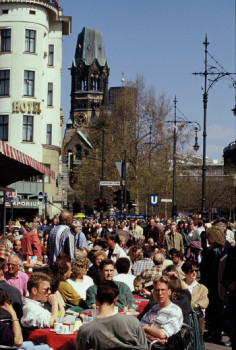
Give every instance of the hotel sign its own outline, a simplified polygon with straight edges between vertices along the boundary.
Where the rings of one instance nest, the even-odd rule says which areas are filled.
[[[17,100],[13,101],[13,112],[16,113],[26,113],[26,112],[30,114],[32,113],[35,114],[40,114],[41,112],[40,106],[40,102],[32,101],[24,101],[26,100],[20,101],[15,101]]]

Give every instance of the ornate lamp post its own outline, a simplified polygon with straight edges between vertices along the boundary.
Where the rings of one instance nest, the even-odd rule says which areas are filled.
[[[206,139],[207,135],[206,124],[207,112],[208,94],[209,90],[213,87],[214,84],[222,78],[228,77],[232,82],[232,86],[236,89],[236,80],[230,75],[235,75],[236,73],[230,73],[225,70],[214,58],[208,51],[207,47],[208,47],[209,43],[207,40],[207,34],[205,40],[203,44],[205,48],[205,67],[204,72],[196,72],[192,75],[197,75],[204,76],[204,82],[203,105],[203,152],[202,175],[202,204],[201,209],[202,217],[205,218],[207,217],[206,204]],[[208,66],[207,59],[209,55],[219,68],[212,66]],[[236,117],[236,105],[232,110]],[[210,78],[207,77],[210,76]]]
[[[177,133],[177,124],[181,123],[181,126],[189,124],[196,124],[199,126],[195,127],[194,126],[195,136],[195,143],[193,147],[195,151],[198,151],[199,147],[198,142],[197,132],[201,130],[199,123],[195,121],[191,121],[189,120],[185,117],[186,119],[178,117],[177,119],[177,113],[176,115],[177,105],[177,100],[175,95],[174,104],[174,120],[172,121],[168,121],[168,123],[172,123],[174,124],[173,143],[173,188],[172,209],[172,216],[175,221],[177,215],[176,194],[176,153]],[[181,113],[181,111],[177,110],[183,115],[181,116],[185,116]]]

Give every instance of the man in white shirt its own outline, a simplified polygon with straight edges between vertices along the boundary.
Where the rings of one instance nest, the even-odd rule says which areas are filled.
[[[53,327],[55,321],[58,315],[58,310],[64,311],[61,306],[59,302],[56,294],[51,295],[51,289],[50,285],[51,279],[48,275],[40,272],[34,272],[30,277],[28,281],[27,287],[29,292],[29,297],[24,299],[23,306],[23,316],[21,319],[21,323],[23,327],[34,328],[46,328]],[[51,305],[51,313],[45,308],[43,303],[48,301]]]
[[[117,281],[125,283],[129,287],[132,292],[134,291],[134,287],[133,283],[135,278],[135,276],[129,273],[130,267],[130,261],[127,256],[127,258],[119,258],[117,261],[115,266],[118,273],[113,279],[115,281]]]
[[[146,337],[151,341],[155,339],[158,339],[163,348],[168,339],[173,335],[178,333],[180,331],[183,321],[183,315],[182,311],[179,306],[172,303],[170,299],[171,294],[171,290],[169,286],[169,278],[165,276],[160,276],[154,283],[154,291],[158,304],[153,306],[151,310],[147,312],[141,320]]]
[[[117,234],[108,232],[104,234],[105,241],[109,249],[106,252],[109,259],[111,259],[115,264],[117,260],[122,257],[126,257],[127,259],[127,256],[124,250],[117,244],[118,240],[118,236]]]

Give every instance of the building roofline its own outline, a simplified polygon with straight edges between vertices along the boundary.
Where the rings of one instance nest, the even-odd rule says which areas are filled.
[[[57,2],[53,2],[53,0],[0,0],[0,5],[5,4],[28,4],[32,6],[36,5],[45,7],[49,12],[49,15],[50,19],[63,22],[62,23],[62,34],[65,35],[69,35],[71,32],[71,16],[63,16],[63,9],[59,7],[58,6]]]

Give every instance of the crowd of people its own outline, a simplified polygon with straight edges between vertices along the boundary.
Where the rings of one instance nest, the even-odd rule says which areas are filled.
[[[233,226],[222,217],[209,224],[196,217],[188,221],[182,220],[175,222],[169,219],[162,223],[160,219],[119,221],[92,219],[75,219],[69,211],[64,210],[50,221],[45,219],[41,223],[36,215],[29,220],[17,220],[18,230],[10,221],[5,231],[0,236],[0,344],[22,346],[35,349],[38,345],[27,341],[29,335],[34,329],[54,327],[59,311],[66,311],[83,319],[83,309],[98,309],[98,318],[81,326],[78,332],[76,343],[77,349],[106,349],[133,346],[147,347],[147,342],[158,342],[157,347],[170,349],[173,341],[176,349],[183,349],[183,341],[181,333],[183,322],[187,323],[190,313],[195,316],[199,329],[198,337],[217,344],[222,342],[222,334],[226,333],[230,339],[225,345],[236,349],[235,337],[236,333],[236,260],[235,231]],[[130,313],[137,311],[139,298],[147,299],[147,306],[137,317],[114,313],[116,309]],[[50,346],[43,344],[43,349],[47,350]]]

